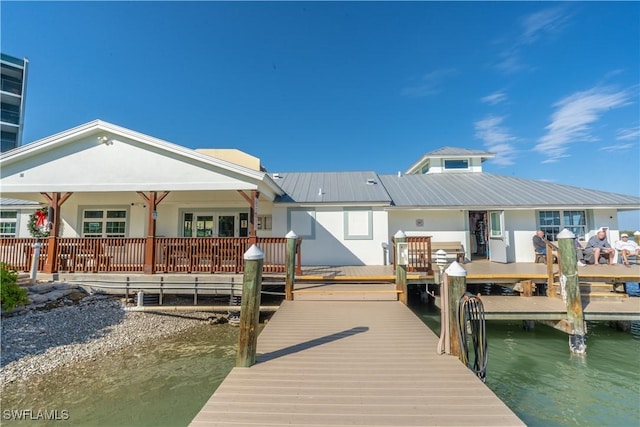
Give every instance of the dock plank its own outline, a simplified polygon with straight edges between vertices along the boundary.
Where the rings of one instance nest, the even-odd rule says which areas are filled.
[[[510,409],[455,357],[436,354],[437,338],[406,306],[396,301],[285,301],[259,336],[257,364],[249,368],[234,368],[192,422],[191,426],[276,425],[317,426],[367,425],[372,426],[485,425],[489,426],[524,425]]]

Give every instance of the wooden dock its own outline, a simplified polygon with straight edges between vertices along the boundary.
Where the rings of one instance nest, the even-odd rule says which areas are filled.
[[[490,320],[562,320],[567,319],[567,308],[561,297],[551,298],[541,296],[530,297],[510,296],[480,296],[485,312],[485,319]],[[640,321],[640,298],[627,298],[620,300],[605,300],[583,301],[584,321]]]
[[[285,301],[259,336],[257,364],[249,368],[234,368],[192,422],[190,426],[382,426],[491,426],[524,425],[510,409],[455,357],[436,354],[438,337],[404,305],[396,301]]]

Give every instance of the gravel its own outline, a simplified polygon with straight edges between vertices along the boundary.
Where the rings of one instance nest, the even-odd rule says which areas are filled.
[[[93,295],[82,299],[75,305],[59,307],[46,311],[27,310],[22,314],[2,319],[0,370],[0,386],[17,381],[27,381],[33,377],[45,374],[57,368],[100,358],[124,348],[152,339],[175,334],[202,323],[212,317],[212,313],[192,312],[180,314],[125,312],[122,304],[119,299],[102,295]]]

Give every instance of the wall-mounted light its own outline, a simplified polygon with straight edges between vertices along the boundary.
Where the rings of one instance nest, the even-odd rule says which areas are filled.
[[[100,135],[97,139],[99,143],[107,145],[112,145],[112,142],[107,136],[103,135],[101,137]]]

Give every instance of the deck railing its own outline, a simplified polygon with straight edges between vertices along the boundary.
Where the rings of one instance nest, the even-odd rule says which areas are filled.
[[[17,270],[24,271],[31,271],[32,259],[34,251],[34,245],[38,239],[34,238],[0,238],[0,261],[8,265]],[[41,243],[40,254],[38,262],[38,270],[41,271],[44,269],[48,247],[48,239],[43,239],[39,242]]]
[[[406,241],[408,245],[408,256],[407,272],[426,272],[431,275],[432,271],[432,261],[431,240],[431,236],[407,236]],[[392,239],[394,266],[396,265],[396,250],[395,239],[393,236]]]
[[[154,238],[154,272],[159,273],[181,272],[186,273],[240,273],[244,271],[244,254],[250,246],[252,239],[248,237],[238,238]],[[144,273],[147,238],[55,238],[57,258],[53,266],[53,272],[91,272]],[[31,271],[33,248],[36,238],[0,238],[0,261],[19,271]],[[285,273],[285,264],[286,238],[256,238],[257,244],[265,254],[263,272]],[[38,271],[43,271],[48,257],[48,246],[54,239],[46,238],[41,240],[41,244]],[[296,274],[302,274],[300,248],[301,240],[298,238]]]

